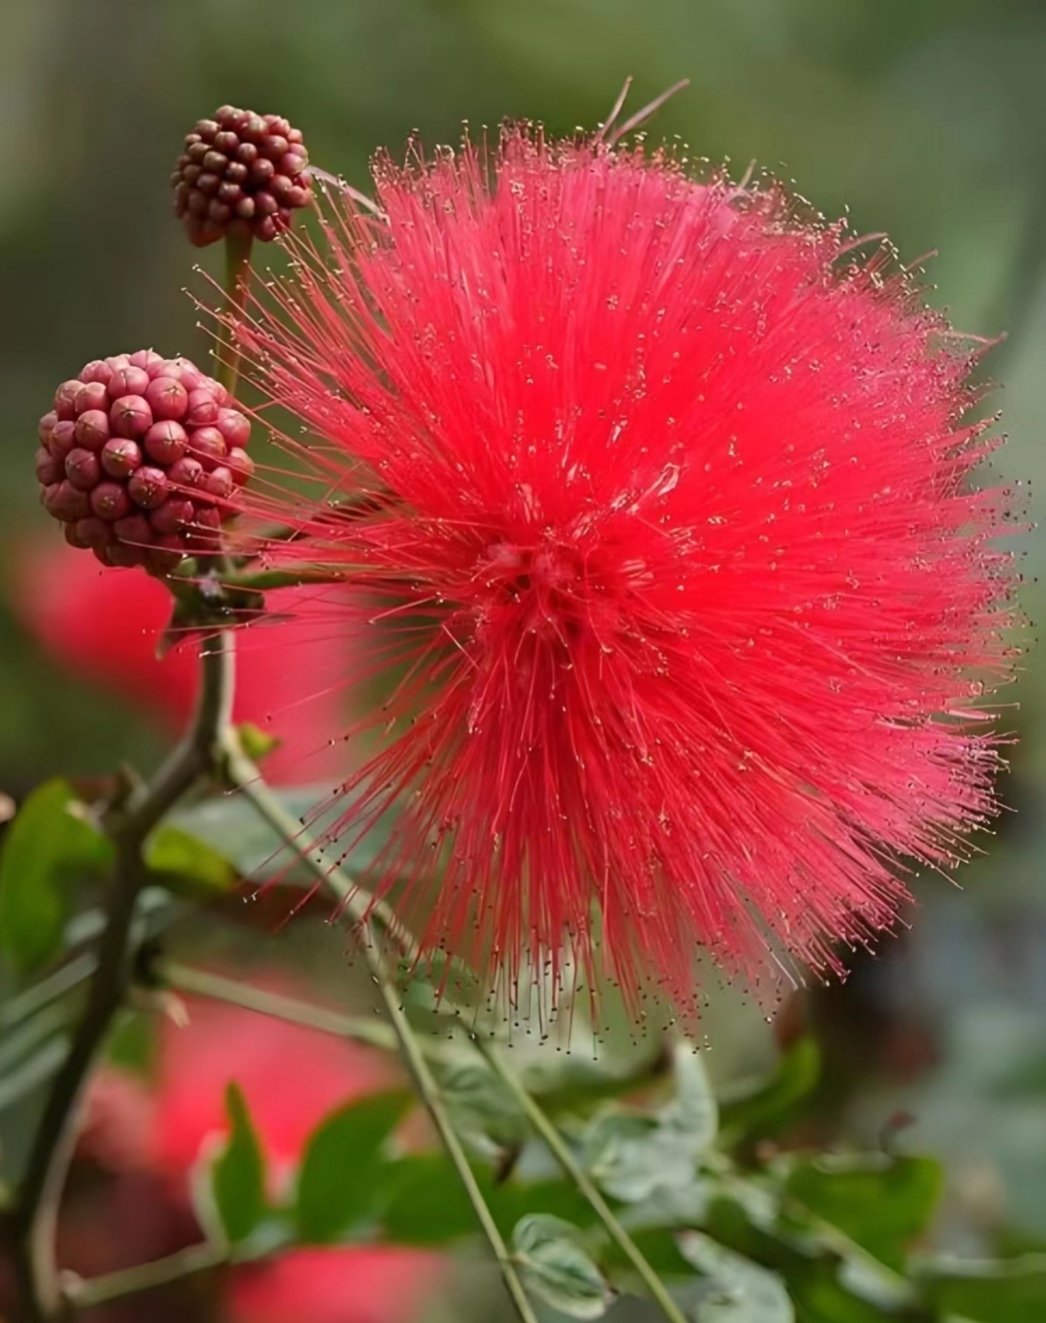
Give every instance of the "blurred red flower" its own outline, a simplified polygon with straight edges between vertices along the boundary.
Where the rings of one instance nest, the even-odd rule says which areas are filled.
[[[11,559],[14,569],[10,593],[14,609],[49,655],[80,679],[95,684],[139,705],[143,714],[178,730],[191,714],[197,680],[196,648],[191,637],[159,659],[156,645],[171,615],[171,596],[160,581],[138,570],[105,569],[73,548],[51,539],[20,543]],[[346,643],[342,634],[318,617],[312,590],[302,589],[287,593],[283,605],[294,613],[286,628],[291,634],[291,650],[274,649],[264,628],[244,636],[240,647],[234,716],[237,721],[251,721],[281,741],[265,761],[266,778],[276,782],[318,781],[344,771],[345,757],[330,747],[330,735],[344,722],[343,679]]]
[[[307,1138],[329,1110],[396,1082],[388,1060],[353,1044],[273,1018],[194,998],[187,1001],[188,1023],[180,1026],[166,1019],[159,1031],[154,1085],[151,1089],[123,1074],[105,1070],[92,1081],[80,1152],[117,1173],[158,1175],[165,1200],[188,1216],[191,1172],[206,1146],[227,1131],[224,1101],[226,1086],[233,1080],[241,1087],[278,1188],[299,1160]],[[268,1261],[236,1267],[222,1277],[220,1317],[228,1323],[400,1323],[420,1317],[426,1299],[446,1281],[444,1261],[436,1254],[387,1244],[294,1249]],[[65,1237],[65,1263],[77,1255],[77,1241]],[[90,1271],[103,1270],[96,1262],[87,1266]]]
[[[233,1079],[242,1089],[269,1159],[278,1173],[295,1164],[311,1131],[332,1109],[352,1099],[391,1085],[395,1078],[385,1058],[351,1043],[343,1043],[320,1032],[216,1002],[188,999],[188,1023],[182,1027],[166,1019],[160,1031],[153,1116],[148,1148],[149,1165],[168,1174],[181,1189],[186,1171],[194,1164],[207,1137],[226,1132],[225,1087]]]
[[[154,1164],[185,1189],[185,1177],[207,1139],[226,1130],[224,1099],[226,1085],[233,1079],[242,1089],[264,1148],[278,1176],[296,1163],[312,1130],[333,1108],[394,1082],[387,1060],[352,1044],[336,1041],[320,1032],[215,1003],[190,1000],[188,1026],[181,1028],[165,1021],[161,1039],[151,1152]],[[431,1254],[399,1248],[369,1247],[297,1250],[269,1262],[234,1271],[229,1280],[228,1313],[231,1323],[393,1323],[414,1316],[439,1277],[439,1259]]]
[[[287,1254],[269,1264],[238,1269],[230,1280],[228,1298],[228,1323],[399,1323],[403,1320],[422,1318],[425,1304],[438,1280],[438,1262],[433,1255],[384,1246],[363,1249],[317,1248]]]
[[[965,416],[976,398],[969,371],[985,344],[958,337],[884,248],[815,218],[778,184],[693,181],[669,155],[509,127],[495,150],[414,151],[406,168],[377,163],[378,216],[337,194],[322,254],[305,251],[289,277],[263,293],[239,333],[264,390],[320,440],[284,439],[319,484],[313,503],[271,481],[248,494],[259,523],[276,519],[304,535],[266,548],[274,565],[324,564],[382,603],[351,598],[340,615],[384,627],[348,665],[397,675],[396,689],[367,722],[385,746],[343,785],[335,837],[357,838],[396,801],[404,805],[376,878],[417,909],[424,951],[465,956],[510,994],[545,969],[547,993],[610,973],[637,1007],[644,985],[661,983],[685,1011],[695,1007],[694,952],[700,947],[758,983],[770,947],[827,974],[842,969],[836,946],[862,944],[893,923],[908,894],[897,873],[913,861],[941,869],[965,856],[961,838],[993,814],[997,745],[977,696],[1011,672],[1011,559],[999,549],[1008,493],[975,490],[968,478],[996,443]],[[439,888],[425,888],[439,858]]]

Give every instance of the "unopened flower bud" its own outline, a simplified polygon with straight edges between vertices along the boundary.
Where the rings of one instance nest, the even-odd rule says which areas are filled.
[[[106,481],[98,482],[90,494],[90,506],[93,513],[101,519],[114,522],[128,513],[131,507],[126,487],[114,481]]]
[[[149,374],[142,368],[130,365],[115,371],[107,384],[110,397],[117,396],[138,396],[143,395],[150,382]]]
[[[135,504],[144,509],[151,510],[163,504],[168,494],[168,484],[166,474],[162,469],[151,466],[144,466],[137,469],[128,482],[127,490]]]
[[[150,382],[144,393],[145,398],[151,409],[155,420],[177,420],[183,418],[188,408],[188,393],[183,385],[173,377],[159,377]]]
[[[133,440],[122,438],[111,438],[105,442],[100,455],[101,466],[108,475],[114,478],[126,478],[142,463],[141,449]]]
[[[243,447],[250,435],[250,424],[245,415],[234,409],[228,408],[219,409],[216,425],[221,432],[229,448]]]
[[[186,359],[165,359],[150,349],[89,362],[78,377],[60,384],[52,407],[39,421],[35,469],[45,510],[63,524],[67,541],[77,548],[90,549],[104,565],[142,566],[159,575],[171,571],[184,554],[220,551],[222,524],[236,513],[234,496],[254,468],[243,447],[249,439],[250,425],[224,387]]]
[[[219,407],[215,394],[204,386],[200,385],[188,392],[185,420],[190,426],[196,427],[211,426],[216,423],[219,415]]]
[[[98,456],[88,449],[74,448],[65,459],[64,464],[65,476],[74,487],[88,492],[97,485],[100,475],[100,466]]]
[[[96,410],[107,411],[108,397],[106,385],[99,381],[92,381],[82,386],[76,395],[74,405],[76,413],[81,416],[89,410]]]
[[[76,420],[74,427],[75,443],[81,448],[92,451],[100,450],[104,446],[110,435],[110,425],[108,413],[102,409],[88,408]]]
[[[203,247],[231,233],[238,232],[268,241],[290,226],[293,211],[311,202],[310,183],[306,171],[308,160],[301,133],[277,115],[260,115],[228,105],[217,109],[213,118],[200,120],[186,137],[184,150],[171,177],[176,215],[184,221],[191,243]]]
[[[237,486],[243,486],[253,475],[255,466],[253,461],[246,451],[239,447],[234,447],[229,450],[226,462],[233,475],[234,481]]]
[[[188,435],[184,427],[174,420],[165,420],[154,424],[146,433],[143,439],[144,451],[151,461],[164,466],[172,464],[184,454],[188,446]]]
[[[133,439],[143,435],[153,425],[153,416],[147,401],[140,395],[123,395],[113,403],[109,417],[112,434]],[[120,374],[114,374],[114,380],[118,378]]]

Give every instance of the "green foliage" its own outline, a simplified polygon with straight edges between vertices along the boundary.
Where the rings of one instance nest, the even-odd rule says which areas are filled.
[[[721,1127],[729,1142],[736,1143],[755,1137],[763,1138],[776,1133],[792,1119],[817,1086],[821,1073],[821,1056],[819,1047],[813,1037],[803,1036],[791,1043],[782,1054],[775,1072],[771,1077],[721,1106]]]
[[[795,1312],[783,1282],[775,1274],[724,1248],[706,1235],[692,1230],[679,1236],[678,1243],[682,1254],[704,1279],[694,1292],[693,1317],[696,1323],[794,1323]]]
[[[466,1195],[450,1164],[443,1155],[434,1153],[410,1157],[388,1165],[381,1173],[381,1221],[385,1235],[394,1242],[422,1246],[446,1245],[476,1232],[476,1219]],[[480,1167],[476,1172],[477,1182],[490,1204],[496,1189],[493,1175]]]
[[[699,1055],[682,1044],[608,1063],[547,1053],[521,1063],[522,1072],[648,1262],[695,1323],[1022,1323],[1046,1311],[1046,1262],[1041,1255],[969,1264],[937,1261],[924,1252],[942,1184],[939,1164],[921,1157],[766,1151],[808,1104],[819,1079],[821,1058],[813,1040],[802,1038],[785,1049],[772,1076],[718,1103]],[[216,1243],[245,1259],[286,1246],[381,1240],[450,1250],[480,1234],[476,1214],[450,1161],[439,1152],[397,1154],[389,1142],[411,1098],[402,1089],[358,1100],[329,1113],[313,1131],[285,1197],[270,1202],[264,1153],[241,1091],[233,1084],[227,1092],[228,1138],[204,1174],[201,1214]],[[432,1069],[456,1130],[471,1154],[476,1182],[531,1294],[558,1317],[599,1319],[616,1297],[637,1289],[636,1269],[587,1200],[559,1171],[532,1129],[518,1098],[484,1059],[461,1041],[433,1054]],[[101,914],[78,900],[73,882],[96,877],[111,864],[112,848],[65,782],[50,782],[29,799],[10,830],[0,862],[0,946],[27,972],[99,936]],[[280,844],[242,801],[222,797],[180,812],[149,839],[145,861],[157,886],[144,891],[138,913],[139,940],[160,936],[189,900],[224,894],[241,874],[265,873]],[[0,1060],[11,1099],[21,1098],[54,1068],[68,1042],[68,1008],[30,987],[4,1015]],[[121,1062],[148,1062],[147,1018],[125,1018],[111,1045]],[[417,982],[413,1016],[437,1016],[428,984]],[[81,954],[43,981],[78,986]],[[382,841],[377,834],[357,860],[364,868]],[[313,795],[307,790],[289,801],[299,815]]]
[[[272,826],[260,818],[247,800],[241,796],[210,799],[174,814],[172,820],[199,841],[211,846],[243,876],[258,878],[277,872],[293,877],[293,855]],[[336,800],[324,810],[316,811],[317,804],[329,803],[329,786],[297,787],[278,796],[286,810],[296,817],[302,825],[301,844],[305,848],[322,836],[324,829],[338,814],[340,807]],[[387,827],[379,822],[354,849],[351,862],[355,869],[366,869],[387,839]]]
[[[103,876],[112,861],[112,845],[91,820],[86,809],[67,782],[58,778],[41,785],[28,797],[7,832],[0,860],[0,948],[23,974],[32,972],[55,957],[61,949],[64,925],[70,913],[75,885]]]
[[[429,1246],[447,1245],[477,1232],[476,1218],[452,1166],[442,1154],[422,1154],[401,1159],[382,1169],[376,1182],[376,1202],[381,1210],[380,1219],[385,1237],[395,1242]],[[477,1165],[473,1173],[499,1228],[507,1236],[520,1219],[531,1213],[544,1212],[578,1223],[591,1223],[594,1216],[587,1202],[578,1191],[558,1177],[527,1181],[512,1177],[499,1181],[491,1168]]]
[[[156,878],[177,894],[192,895],[220,894],[229,891],[236,882],[237,872],[225,855],[214,846],[178,826],[169,823],[160,827],[148,841],[145,852],[145,863]]]
[[[926,1266],[925,1278],[928,1293],[941,1311],[980,1323],[1029,1323],[1046,1318],[1046,1254],[1028,1254],[1013,1260],[1001,1262],[954,1261]]]
[[[523,1281],[532,1292],[567,1316],[579,1319],[596,1319],[602,1317],[613,1296],[600,1270],[579,1243],[578,1229],[563,1219],[545,1214],[533,1214],[522,1218],[513,1231],[512,1240],[513,1257],[521,1268]]]
[[[700,1056],[682,1047],[675,1054],[676,1093],[669,1104],[651,1113],[617,1107],[602,1110],[586,1129],[583,1139],[584,1159],[589,1172],[606,1193],[624,1201],[634,1202],[648,1198],[661,1189],[676,1189],[693,1184],[698,1159],[715,1140],[717,1129],[717,1108]]]
[[[281,742],[280,737],[264,730],[252,722],[242,722],[236,728],[236,734],[241,746],[248,757],[255,763],[259,763],[270,753],[280,746]]]
[[[871,1323],[878,1319],[920,1319],[921,1299],[913,1283],[869,1254],[838,1228],[812,1215],[800,1205],[789,1199],[784,1189],[785,1171],[775,1168],[754,1178],[726,1169],[712,1187],[703,1227],[718,1243],[775,1272],[784,1282],[802,1323]]]
[[[437,1074],[442,1092],[453,1119],[456,1132],[469,1147],[479,1155],[494,1158],[521,1145],[526,1135],[526,1121],[518,1102],[505,1085],[481,1058],[457,1060],[438,1067]]]
[[[797,1158],[788,1162],[782,1192],[828,1224],[833,1225],[887,1266],[901,1270],[912,1241],[927,1227],[940,1195],[942,1173],[938,1164],[927,1158],[874,1155],[847,1156],[821,1155],[814,1158]]]
[[[382,1147],[399,1122],[411,1096],[403,1091],[381,1093],[353,1102],[329,1115],[314,1132],[305,1150],[298,1179],[294,1216],[298,1238],[305,1242],[320,1243],[334,1241],[355,1224],[365,1219],[375,1206],[374,1192],[383,1164]]]
[[[751,1169],[731,1157],[733,1143],[746,1153],[759,1135],[750,1122],[723,1133],[701,1058],[682,1046],[673,1053],[672,1094],[646,1107],[605,1106],[575,1129],[580,1156],[618,1208],[618,1217],[694,1323],[942,1323],[953,1315],[977,1323],[1022,1323],[1043,1306],[1046,1272],[1042,1256],[974,1266],[913,1260],[912,1249],[928,1230],[940,1192],[941,1169],[929,1158],[785,1153]],[[263,1163],[242,1099],[233,1087],[228,1098],[233,1133],[212,1171],[212,1189],[224,1235],[235,1243],[259,1238],[265,1224],[280,1243],[335,1243],[362,1238],[448,1249],[479,1234],[475,1213],[448,1158],[435,1152],[397,1156],[386,1150],[409,1097],[401,1092],[382,1094],[341,1107],[321,1121],[306,1146],[290,1207],[266,1208]],[[454,1058],[437,1066],[447,1103],[476,1154],[473,1175],[530,1292],[562,1316],[593,1320],[636,1284],[634,1270],[583,1195],[559,1174],[530,1178],[499,1170],[506,1150],[522,1155],[521,1168],[542,1167],[513,1099],[483,1062]],[[781,1116],[768,1100],[797,1101],[795,1052],[783,1055],[778,1074],[753,1091],[768,1126],[775,1129]]]
[[[210,1169],[210,1195],[221,1233],[232,1245],[244,1241],[262,1222],[267,1208],[265,1188],[265,1159],[242,1092],[234,1082],[226,1090],[226,1108],[230,1126],[229,1136]]]

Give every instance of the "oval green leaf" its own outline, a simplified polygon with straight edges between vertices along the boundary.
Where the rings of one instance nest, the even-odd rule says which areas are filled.
[[[112,844],[89,818],[87,811],[66,780],[56,779],[44,783],[28,796],[7,832],[0,860],[0,946],[18,970],[26,974],[48,962],[61,950],[64,925],[69,914],[76,884],[102,876],[112,863]]]
[[[704,1278],[693,1297],[692,1314],[695,1323],[795,1323],[794,1307],[784,1284],[776,1274],[744,1257],[726,1249],[708,1236],[698,1232],[687,1232],[680,1235],[677,1242],[682,1255]]]
[[[591,1320],[602,1318],[614,1296],[598,1267],[577,1242],[578,1230],[570,1223],[545,1213],[525,1216],[516,1226],[512,1238],[513,1257],[520,1269],[526,1287],[547,1303],[572,1318]]]
[[[383,1145],[398,1124],[410,1100],[410,1094],[399,1090],[374,1095],[347,1105],[327,1116],[313,1133],[306,1148],[299,1174],[294,1214],[298,1237],[305,1242],[322,1243],[338,1240],[351,1226],[374,1214],[377,1208],[377,1176],[383,1164]]]
[[[210,1189],[214,1207],[222,1232],[231,1244],[236,1244],[246,1239],[262,1220],[266,1212],[265,1179],[265,1158],[243,1094],[237,1083],[230,1083],[226,1091],[226,1109],[230,1124],[230,1133],[220,1153],[211,1166]]]

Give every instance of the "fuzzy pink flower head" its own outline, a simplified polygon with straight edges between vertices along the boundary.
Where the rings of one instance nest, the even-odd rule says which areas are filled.
[[[835,946],[863,943],[893,922],[907,894],[898,865],[952,866],[963,855],[962,836],[990,818],[998,749],[976,697],[1007,674],[1012,564],[993,543],[1005,526],[1007,494],[967,482],[994,442],[964,417],[975,399],[967,377],[978,352],[929,311],[886,251],[804,214],[779,185],[692,181],[674,160],[589,140],[551,143],[535,130],[508,128],[494,152],[472,148],[375,170],[381,216],[335,199],[324,251],[300,247],[296,273],[241,331],[265,389],[319,438],[313,446],[287,438],[326,490],[313,508],[255,497],[255,516],[295,521],[304,537],[266,549],[276,563],[323,562],[370,590],[374,664],[399,663],[401,678],[374,722],[385,743],[339,793],[345,848],[395,803],[401,813],[372,880],[419,916],[424,950],[455,952],[510,991],[539,977],[550,1003],[561,989],[609,975],[636,1001],[651,982],[692,1010],[697,949],[755,980],[770,948],[826,974],[842,969]]]

